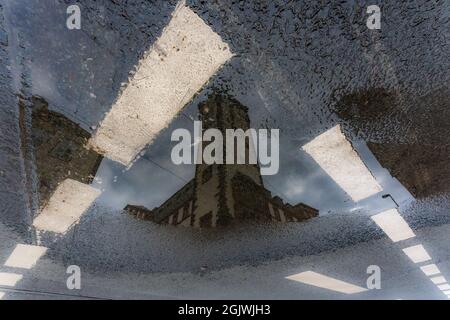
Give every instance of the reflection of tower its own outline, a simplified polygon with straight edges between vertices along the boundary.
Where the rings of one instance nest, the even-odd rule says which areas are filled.
[[[201,164],[197,165],[195,177],[196,185],[196,204],[193,222],[194,226],[221,225],[227,224],[231,219],[236,217],[235,206],[235,200],[233,196],[233,179],[237,174],[245,176],[255,184],[263,187],[263,182],[259,171],[259,167],[255,164],[249,164],[249,158],[250,152],[254,152],[254,148],[251,148],[252,141],[251,136],[245,139],[245,164],[237,164],[237,153],[236,151],[233,164],[211,164],[213,165]],[[244,132],[250,128],[250,121],[247,108],[234,99],[218,95],[213,95],[207,101],[199,106],[199,111],[203,126],[203,130],[214,128],[218,129],[222,133],[222,137],[226,138],[226,129],[242,129]],[[225,158],[226,144],[224,140],[223,147],[223,154]],[[209,142],[203,140],[203,149],[207,146]],[[235,152],[237,148],[237,144],[235,144]]]
[[[227,225],[237,220],[277,221],[283,222],[304,220],[319,215],[317,210],[301,203],[295,206],[285,203],[278,197],[272,197],[271,192],[265,189],[260,173],[260,167],[256,164],[250,164],[249,157],[255,150],[251,136],[248,131],[245,140],[245,162],[238,164],[237,139],[235,141],[234,164],[225,164],[226,154],[226,144],[223,140],[223,154],[224,164],[197,164],[194,179],[187,184],[159,207],[152,210],[147,209],[141,206],[127,205],[124,209],[139,218],[151,220],[155,222],[204,228]],[[199,105],[199,112],[202,123],[203,131],[214,128],[220,131],[224,140],[228,139],[226,133],[226,129],[241,129],[245,133],[250,127],[250,121],[247,108],[234,99],[223,95],[211,95],[207,101]],[[212,142],[202,141],[202,150]]]

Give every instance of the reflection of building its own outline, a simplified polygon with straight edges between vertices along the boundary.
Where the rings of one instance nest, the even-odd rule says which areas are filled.
[[[438,90],[422,97],[400,102],[400,95],[381,89],[373,89],[357,92],[344,96],[337,105],[337,114],[349,123],[354,132],[360,135],[367,141],[367,145],[382,166],[389,170],[391,175],[400,181],[414,197],[421,198],[450,191],[450,168],[448,164],[450,160],[450,127],[448,123],[450,116],[450,110],[447,106],[450,102],[450,93],[448,89]],[[411,95],[404,95],[402,99],[409,99]]]
[[[196,168],[195,177],[169,199],[159,207],[152,210],[139,206],[127,205],[125,210],[139,218],[150,220],[158,223],[199,227],[211,227],[227,225],[234,220],[278,221],[283,222],[304,220],[319,215],[317,210],[301,203],[295,206],[285,203],[278,197],[272,197],[271,193],[264,186],[259,166],[255,164],[198,164]],[[219,95],[214,95],[198,107],[202,119],[203,129],[216,128],[220,130],[225,137],[225,129],[239,129],[247,130],[250,124],[247,109],[236,100]],[[252,141],[246,140],[247,161]],[[205,147],[207,142],[202,142]]]
[[[32,136],[35,153],[37,172],[39,180],[39,193],[40,199],[39,204],[41,209],[45,206],[60,183],[67,179],[72,179],[88,185],[94,177],[103,157],[91,150],[85,148],[86,142],[90,138],[90,134],[78,125],[59,113],[49,110],[47,102],[43,99],[39,97],[32,97]]]

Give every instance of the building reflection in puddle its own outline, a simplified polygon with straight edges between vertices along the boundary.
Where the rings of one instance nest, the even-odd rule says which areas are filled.
[[[450,129],[446,120],[450,115],[447,107],[450,100],[449,89],[440,89],[414,99],[408,95],[400,95],[395,92],[379,88],[371,88],[366,90],[360,90],[342,97],[337,103],[336,112],[347,124],[349,131],[365,140],[369,149],[380,163],[384,167],[417,199],[422,199],[448,191],[448,181],[450,177],[450,173],[447,165],[450,160]]]
[[[103,157],[94,151],[90,150],[86,147],[90,134],[77,124],[58,112],[50,110],[48,104],[43,98],[34,96],[30,100],[32,110],[31,115],[31,137],[33,150],[38,181],[37,185],[38,209],[38,215],[34,218],[33,226],[40,230],[61,233],[66,232],[83,214],[100,194],[101,191],[90,186],[95,176]]]
[[[258,164],[249,164],[250,152],[256,152],[250,145],[256,143],[249,136],[245,143],[245,164],[197,164],[194,178],[159,207],[151,210],[141,206],[127,205],[124,209],[139,218],[165,224],[199,227],[202,228],[229,225],[232,221],[245,220],[262,221],[295,222],[309,219],[318,215],[318,210],[302,203],[294,205],[285,202],[279,197],[271,195],[270,191],[265,188]],[[218,129],[224,138],[226,129],[240,129],[247,131],[250,127],[250,121],[247,108],[234,99],[224,95],[216,94],[209,97],[207,101],[199,105],[200,118],[203,122],[203,129],[207,130],[211,128]],[[203,141],[203,149],[209,144]]]

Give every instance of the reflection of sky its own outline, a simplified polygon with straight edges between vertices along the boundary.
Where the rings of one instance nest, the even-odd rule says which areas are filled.
[[[143,205],[152,208],[161,204],[191,179],[193,178],[194,170],[194,165],[182,165],[178,166],[173,164],[170,157],[171,147],[176,143],[170,141],[170,136],[173,129],[182,127],[188,129],[192,129],[193,122],[185,117],[179,115],[174,121],[158,138],[131,166],[127,168],[120,164],[107,159],[103,161],[98,171],[94,184],[105,190],[99,200],[100,202],[106,203],[110,206],[121,209],[127,204],[132,204]]]
[[[356,88],[375,85],[398,86],[398,80],[403,80],[410,93],[434,87],[433,79],[446,80],[448,67],[436,69],[439,52],[429,53],[426,46],[407,46],[403,40],[413,32],[417,42],[424,40],[419,28],[426,31],[430,26],[427,21],[410,31],[409,21],[395,21],[395,28],[389,13],[396,10],[386,10],[385,18],[386,28],[393,27],[396,31],[383,36],[390,64],[394,69],[396,81],[387,76],[391,72],[370,48],[370,43],[365,30],[350,24],[352,18],[364,28],[363,17],[355,13],[352,2],[329,10],[343,11],[349,18],[347,22],[327,19],[326,9],[311,7],[303,8],[304,3],[291,4],[292,10],[277,10],[271,3],[266,11],[247,7],[242,10],[234,6],[220,2],[205,5],[207,10],[197,12],[225,41],[229,42],[237,56],[220,70],[206,89],[182,112],[195,118],[197,104],[213,86],[228,88],[229,93],[248,106],[253,128],[280,128],[280,171],[276,176],[264,176],[266,187],[292,204],[302,202],[320,209],[322,214],[333,211],[367,209],[378,211],[393,204],[379,194],[354,204],[344,192],[300,147],[317,135],[333,126],[337,120],[330,108],[334,88],[350,91]],[[49,1],[31,2],[23,0],[7,4],[14,22],[22,33],[27,52],[33,93],[41,95],[50,101],[51,106],[89,130],[97,125],[116,97],[118,91],[142,53],[154,42],[167,22],[176,1],[158,1],[153,4],[138,1],[133,4],[117,6],[109,2],[103,3],[82,2],[82,30],[69,31],[65,26],[65,1]],[[194,166],[174,166],[170,160],[170,133],[175,128],[182,127],[192,130],[192,121],[180,114],[174,121],[129,169],[105,159],[100,167],[94,184],[104,189],[99,201],[119,209],[128,203],[141,204],[151,208],[158,206],[193,177]],[[403,189],[377,163],[363,144],[354,144],[365,162],[384,189],[383,193],[391,193],[398,202],[407,198]],[[420,64],[404,64],[403,56],[420,58]],[[436,76],[428,81],[417,81],[432,73]],[[229,9],[226,19],[219,14],[225,8]],[[319,28],[314,22],[317,17],[325,25]],[[306,20],[296,12],[304,12]],[[54,21],[44,25],[41,21]],[[390,53],[389,48],[398,48]]]

